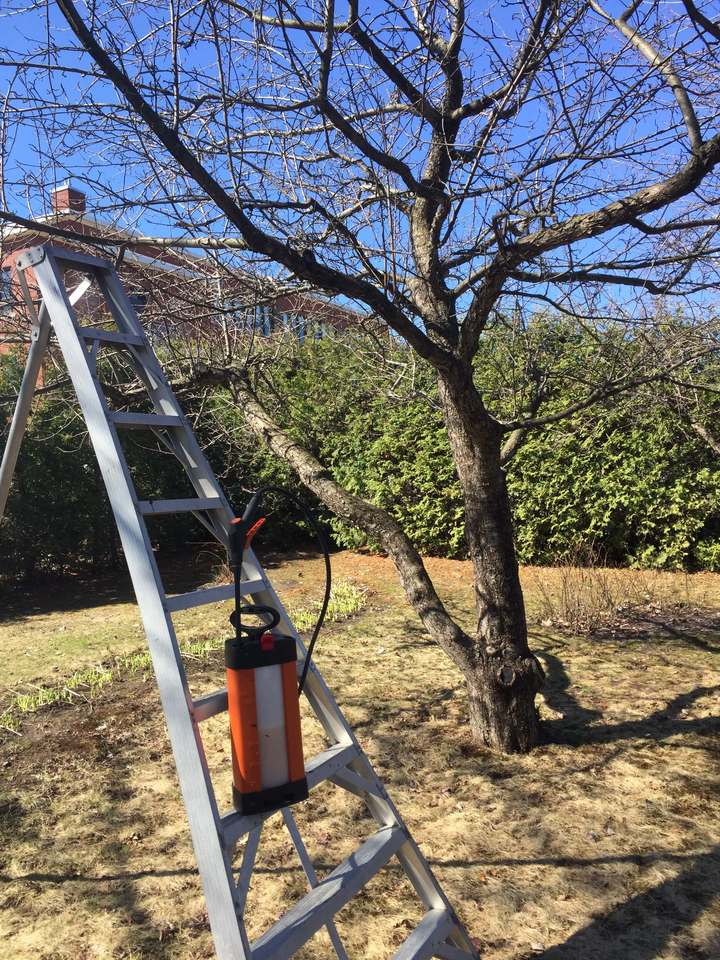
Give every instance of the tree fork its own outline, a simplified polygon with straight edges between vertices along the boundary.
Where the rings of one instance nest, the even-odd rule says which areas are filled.
[[[397,522],[386,511],[350,493],[333,480],[324,466],[275,422],[252,389],[244,373],[227,369],[197,372],[196,383],[222,383],[229,386],[249,428],[296,471],[300,479],[332,512],[377,538],[394,563],[407,598],[433,639],[460,669],[465,681],[469,704],[469,718],[473,739],[480,745],[504,752],[528,752],[539,741],[539,722],[534,700],[544,678],[541,665],[529,650],[523,601],[514,549],[508,497],[500,461],[501,433],[492,436],[493,456],[487,459],[482,471],[475,471],[469,501],[466,496],[466,530],[473,565],[478,624],[475,636],[469,636],[448,614],[417,551]],[[474,511],[488,500],[474,496],[478,489],[492,489],[497,509],[482,524]],[[461,442],[455,418],[448,416],[451,441]],[[493,573],[496,562],[504,572],[499,580]],[[474,462],[478,462],[478,447],[471,444]],[[505,602],[506,589],[512,597],[512,603]]]

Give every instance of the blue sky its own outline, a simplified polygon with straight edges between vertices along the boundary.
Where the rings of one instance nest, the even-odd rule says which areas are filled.
[[[161,190],[141,189],[140,179],[151,167],[136,160],[129,174],[115,162],[123,154],[124,134],[119,130],[115,143],[103,130],[89,140],[74,134],[74,116],[61,108],[53,115],[66,126],[62,138],[48,138],[41,112],[22,116],[33,121],[9,134],[10,160],[4,173],[8,206],[22,215],[46,213],[50,187],[70,175],[111,218],[119,214],[125,222],[146,232],[172,235],[183,232],[171,205],[137,206],[122,210],[104,193],[118,192],[131,201],[142,193],[146,200],[155,191],[155,200],[161,200]],[[36,11],[10,16],[13,9],[20,9],[20,0],[11,0],[0,20],[4,38],[0,44],[11,52],[6,59],[29,54],[44,46],[47,32],[67,48],[59,53],[59,62],[72,70],[87,65],[89,61],[70,49],[70,34],[54,4],[50,5],[47,20]],[[678,117],[667,90],[657,85],[652,103],[642,105],[613,136],[622,144],[653,134],[659,146],[651,173],[655,178],[672,171],[687,154],[686,143],[671,128],[663,134],[661,125]],[[492,50],[501,51],[508,38],[516,33],[518,4],[468,4],[469,14],[485,33],[484,39],[469,39],[470,69],[479,79],[489,69]],[[518,164],[536,149],[536,140],[544,140],[544,150],[554,141],[552,108],[541,98],[521,114],[500,145]],[[47,80],[40,71],[31,70],[16,78],[14,90],[24,111],[31,106],[27,98],[73,101],[78,83],[86,82],[75,72],[53,72]],[[596,208],[607,196],[607,183],[613,174],[612,163],[587,174],[585,193],[557,202],[554,214],[561,219],[578,211]],[[195,90],[202,86],[201,70],[214,70],[212,47],[196,40],[179,54],[186,68],[196,75],[191,83]],[[459,224],[467,230],[472,228],[472,208],[478,223],[487,224],[500,207],[495,196],[464,207]],[[580,99],[587,65],[579,55],[576,63],[566,64],[567,97]],[[578,260],[615,252],[619,240],[605,237],[576,248]],[[627,85],[628,91],[643,69],[631,55],[617,68],[614,81]],[[413,149],[414,127],[400,131],[394,149],[406,149],[408,162],[419,172],[419,152]],[[598,29],[596,54],[608,56],[619,47],[618,37]],[[236,70],[236,84],[251,76],[243,73],[243,60],[229,46],[226,60],[227,68]],[[159,53],[150,42],[156,65],[168,70],[167,37],[161,36]],[[8,92],[13,70],[0,67],[0,91]],[[376,0],[365,6],[367,22],[386,7]],[[93,92],[109,102],[115,94],[98,80]],[[617,163],[625,177],[634,175],[632,160],[625,158]],[[208,232],[225,232],[226,225],[220,220],[203,225]],[[228,175],[227,164],[214,158],[215,173],[221,177]],[[111,40],[122,41],[122,30],[116,19]],[[254,178],[255,187],[266,189],[267,183]],[[390,84],[376,85],[387,97]],[[182,190],[182,182],[160,185]],[[159,8],[151,3],[146,9],[154,16]],[[32,183],[19,187],[19,174]],[[713,113],[709,100],[703,122]],[[49,146],[52,139],[58,152],[55,158]],[[646,164],[636,163],[638,178]],[[151,156],[157,149],[148,137]],[[277,223],[290,215],[278,212]],[[306,40],[299,51],[311,49]],[[602,113],[599,95],[596,111]]]

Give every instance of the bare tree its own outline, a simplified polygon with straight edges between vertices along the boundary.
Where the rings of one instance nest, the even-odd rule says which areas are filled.
[[[529,647],[503,465],[526,433],[638,384],[652,382],[711,350],[702,325],[688,327],[667,356],[652,333],[659,299],[681,298],[686,311],[700,304],[717,282],[718,183],[713,171],[720,158],[718,99],[720,27],[692,2],[543,0],[504,0],[485,9],[457,0],[335,4],[335,0],[171,0],[166,7],[140,0],[98,0],[82,10],[71,0],[31,4],[13,0],[17,40],[1,57],[9,79],[2,117],[20,132],[4,141],[5,196],[33,210],[32,187],[72,170],[91,185],[108,210],[136,209],[142,230],[173,229],[181,242],[245,252],[254,262],[360,304],[432,366],[465,506],[465,535],[474,573],[478,626],[468,633],[447,613],[409,537],[384,511],[353,496],[270,416],[235,356],[204,374],[231,386],[247,422],[330,508],[380,542],[396,564],[408,598],[431,635],[461,669],[467,683],[471,727],[478,742],[506,751],[529,750],[539,739],[534,699],[543,674]],[[592,325],[629,324],[648,344],[644,369],[608,369],[570,409],[550,408],[539,377],[516,416],[502,420],[491,408],[474,365],[489,328],[502,314],[551,307]]]

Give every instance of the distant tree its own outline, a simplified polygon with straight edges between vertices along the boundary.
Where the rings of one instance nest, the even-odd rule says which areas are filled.
[[[183,233],[175,243],[234,252],[363,306],[432,368],[464,505],[466,543],[474,573],[477,625],[468,632],[449,616],[411,539],[386,511],[352,494],[331,478],[324,465],[270,415],[241,356],[227,354],[209,370],[188,373],[228,384],[248,424],[334,513],[367,531],[392,556],[413,609],[466,678],[474,738],[500,751],[529,751],[540,732],[534,702],[543,674],[529,648],[503,464],[530,431],[631,388],[666,378],[716,347],[704,322],[656,330],[657,298],[699,302],[717,282],[718,57],[720,29],[704,5],[636,0],[626,7],[618,3],[503,0],[484,10],[460,0],[370,4],[280,0],[171,0],[167,7],[143,0],[98,0],[82,10],[70,0],[31,4],[9,0],[5,10],[16,10],[17,39],[2,56],[9,79],[4,102],[5,198],[66,168],[80,173],[112,209],[138,209],[144,230],[156,223]],[[483,357],[493,325],[512,315],[520,339],[533,308],[549,306],[591,327],[632,324],[644,345],[630,365],[589,357],[578,400],[563,410],[552,404],[546,370],[527,364],[516,410],[504,417],[490,406],[477,358]]]

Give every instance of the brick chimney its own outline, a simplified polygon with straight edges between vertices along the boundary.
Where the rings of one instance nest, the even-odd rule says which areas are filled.
[[[82,192],[74,188],[69,180],[54,189],[51,194],[52,209],[55,214],[68,213],[74,213],[82,216],[86,210],[86,195]]]

